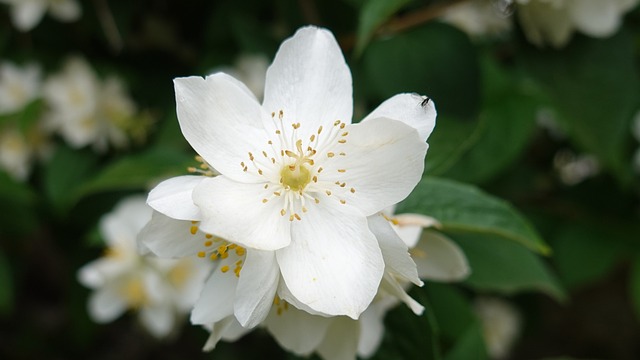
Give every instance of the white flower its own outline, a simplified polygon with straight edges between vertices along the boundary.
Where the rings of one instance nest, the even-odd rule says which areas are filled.
[[[5,169],[15,180],[25,180],[30,173],[33,151],[31,147],[24,136],[16,126],[4,126],[0,131],[0,168]]]
[[[28,31],[33,29],[41,20],[48,9],[52,16],[61,21],[68,22],[73,21],[79,18],[81,14],[81,8],[76,0],[0,0],[1,2],[11,6],[11,16],[15,27],[22,31]]]
[[[481,322],[483,334],[489,355],[494,359],[501,359],[506,357],[511,350],[520,332],[521,324],[520,316],[516,309],[510,304],[503,300],[496,298],[483,297],[476,300],[474,306],[475,312]]]
[[[39,96],[40,84],[40,69],[35,65],[31,64],[21,68],[9,62],[3,62],[0,66],[0,114],[13,113],[23,109],[27,104]]]
[[[476,36],[499,35],[505,33],[511,29],[511,22],[509,18],[498,11],[494,4],[495,0],[475,0],[459,3],[447,9],[441,18],[445,22],[457,27],[471,36]]]
[[[352,98],[351,76],[337,43],[330,32],[307,26],[283,43],[267,73],[264,102],[261,106],[245,86],[226,74],[218,73],[203,79],[199,77],[180,78],[175,80],[178,119],[184,136],[205,162],[222,175],[214,177],[182,176],[163,182],[150,193],[148,202],[155,210],[174,219],[199,221],[199,228],[247,249],[247,258],[240,277],[241,284],[251,256],[260,257],[270,271],[266,284],[280,283],[278,292],[283,299],[305,310],[330,315],[347,315],[356,319],[367,307],[376,293],[383,274],[384,265],[380,247],[367,224],[367,217],[405,198],[420,179],[427,146],[424,141],[434,126],[435,110],[428,102],[409,94],[398,95],[383,104],[359,124],[351,124]],[[418,131],[402,122],[418,124]]]
[[[465,279],[471,271],[465,255],[456,243],[441,233],[426,229],[440,226],[437,220],[421,214],[394,214],[394,206],[385,210],[385,216],[393,225],[395,231],[408,247],[412,258],[416,263],[418,274],[421,279],[444,282],[459,281]]]
[[[518,4],[517,12],[520,22],[529,41],[539,46],[549,43],[555,47],[562,47],[568,42],[575,29],[589,36],[601,38],[613,35],[621,25],[623,15],[637,4],[638,0],[516,0]]]
[[[58,131],[71,146],[77,148],[92,144],[97,151],[105,151],[109,143],[117,147],[127,146],[128,140],[126,130],[136,111],[135,105],[129,97],[125,94],[123,85],[117,78],[111,77],[102,83],[86,61],[80,58],[70,58],[66,63],[62,72],[49,78],[46,82],[44,88],[44,95],[51,109],[48,118],[49,126]]]
[[[137,234],[151,217],[151,210],[145,203],[145,198],[136,196],[124,200],[118,204],[112,213],[106,215],[100,222],[101,233],[108,245],[105,256],[86,265],[78,271],[78,279],[84,285],[94,290],[89,300],[88,311],[94,321],[101,323],[110,322],[128,309],[138,310],[141,323],[156,337],[164,337],[173,330],[177,321],[191,309],[202,288],[202,284],[210,269],[207,264],[187,258],[175,260],[141,256],[138,251],[136,239]]]

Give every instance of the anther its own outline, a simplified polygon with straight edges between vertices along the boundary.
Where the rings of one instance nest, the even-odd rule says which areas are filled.
[[[211,241],[207,241],[204,243],[205,247],[208,247],[212,245],[214,243]]]
[[[300,221],[301,219],[301,217],[296,213],[295,212],[294,216],[296,219]]]
[[[355,191],[355,188],[351,188],[350,191],[351,193],[355,193],[356,189]]]
[[[336,155],[332,152],[328,152],[327,155],[330,159],[331,158],[335,156]]]
[[[332,194],[330,190],[326,190],[325,193],[329,196]]]
[[[224,273],[228,272],[229,268],[229,267],[230,266],[226,265],[221,267],[221,271]]]
[[[346,140],[345,139],[341,139],[337,141],[339,142],[338,143],[342,144],[346,143]]]
[[[286,212],[285,209],[281,209],[280,213],[282,217],[283,216],[287,213]]]
[[[337,171],[341,173],[345,173],[346,171],[346,169],[338,169]]]
[[[252,153],[250,152],[248,152],[249,158],[252,162],[254,159],[254,157]]]
[[[262,199],[262,203],[267,203],[268,201],[268,199],[264,198]]]
[[[342,204],[346,204],[346,200],[341,199],[340,202]]]
[[[197,253],[197,256],[201,258],[204,258],[205,256],[206,255],[204,251],[201,251]]]
[[[195,226],[191,226],[190,228],[190,232],[193,236],[194,235],[197,233],[198,229],[198,227],[194,225]]]

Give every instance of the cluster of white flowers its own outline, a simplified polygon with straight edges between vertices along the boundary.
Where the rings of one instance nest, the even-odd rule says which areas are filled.
[[[135,196],[121,201],[112,212],[104,216],[100,223],[100,232],[108,246],[104,256],[82,267],[78,273],[78,279],[84,285],[95,290],[88,301],[88,311],[95,322],[104,323],[112,321],[129,309],[137,311],[141,324],[155,337],[164,337],[172,333],[178,323],[183,320],[195,303],[211,265],[192,258],[174,259],[161,259],[139,250],[136,238],[138,233],[151,217],[151,209],[146,205],[144,197]]]
[[[67,60],[61,72],[50,77],[44,84],[43,95],[49,106],[49,111],[46,115],[47,126],[59,133],[70,146],[77,148],[91,145],[98,151],[105,151],[110,143],[116,147],[123,147],[127,145],[129,140],[127,133],[137,112],[136,106],[126,93],[122,83],[117,77],[110,77],[102,82],[87,62],[81,58],[74,57]]]
[[[434,127],[436,114],[433,101],[415,94],[399,94],[386,101],[359,123],[352,124],[352,77],[333,34],[323,29],[304,27],[283,43],[267,71],[262,105],[244,84],[225,73],[175,79],[178,120],[183,133],[203,163],[196,176],[181,176],[164,181],[151,191],[146,202],[156,211],[138,237],[142,244],[160,257],[181,258],[194,256],[215,265],[191,314],[191,323],[205,326],[212,332],[205,348],[212,349],[220,339],[235,340],[258,325],[265,327],[283,347],[299,355],[316,352],[326,359],[352,359],[373,354],[383,335],[382,317],[389,307],[401,301],[419,315],[424,308],[407,294],[404,288],[412,283],[421,286],[421,277],[452,281],[466,277],[469,271],[465,257],[454,243],[435,233],[424,234],[426,241],[418,242],[423,227],[434,225],[434,220],[417,215],[391,215],[389,208],[406,197],[421,178],[427,147],[426,141]],[[412,253],[422,266],[417,268],[405,240],[413,248]]]
[[[21,31],[29,31],[36,27],[48,10],[55,19],[65,22],[77,20],[81,15],[82,11],[80,5],[76,0],[0,0],[0,2],[10,6],[11,16],[14,26]]]
[[[528,40],[536,45],[541,46],[548,44],[558,48],[566,45],[575,30],[579,31],[589,36],[600,38],[611,36],[619,29],[624,14],[636,6],[639,0],[483,0],[471,0],[453,6],[443,13],[442,20],[459,28],[474,37],[498,35],[504,33],[510,29],[511,25],[509,17],[512,8],[517,15],[520,24]]]
[[[17,180],[25,180],[31,171],[31,166],[36,155],[46,156],[48,148],[45,139],[44,130],[41,123],[37,123],[32,126],[24,128],[12,121],[3,121],[0,127],[0,167]],[[0,116],[6,116],[20,111],[40,96],[41,86],[41,79],[40,70],[37,66],[32,64],[21,67],[9,62],[2,62],[0,66]]]
[[[126,93],[121,80],[112,76],[102,82],[87,62],[80,58],[70,58],[60,73],[51,75],[43,82],[40,68],[32,63],[21,67],[9,62],[0,63],[0,117],[5,117],[0,124],[0,167],[17,180],[24,180],[28,177],[35,157],[45,158],[51,153],[52,147],[51,134],[58,133],[71,147],[78,148],[91,145],[96,151],[105,151],[109,146],[122,147],[128,145],[132,136],[144,134],[149,124],[148,118],[140,115],[136,105]],[[12,116],[23,112],[30,104],[42,99],[42,112],[34,111],[38,115],[28,115],[36,119],[24,120],[22,116]]]

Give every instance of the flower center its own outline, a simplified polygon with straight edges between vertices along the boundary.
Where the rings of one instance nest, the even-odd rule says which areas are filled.
[[[303,164],[294,163],[294,164],[283,167],[280,173],[282,185],[286,188],[290,189],[294,191],[301,191],[310,183],[311,179],[311,173],[307,167]]]
[[[304,213],[308,211],[307,204],[319,204],[322,199],[331,200],[343,205],[357,190],[342,179],[348,168],[340,166],[347,155],[345,145],[349,134],[346,123],[337,120],[325,129],[321,126],[310,134],[307,129],[301,130],[301,122],[290,122],[285,127],[284,113],[281,109],[277,114],[272,111],[271,116],[275,126],[274,134],[268,136],[267,147],[262,149],[257,153],[248,152],[248,160],[240,162],[241,171],[254,173],[263,179],[264,195],[260,200],[264,205],[273,200],[279,201],[282,205],[279,211],[281,216],[288,216],[290,221],[301,220]],[[196,168],[192,172],[200,172]]]

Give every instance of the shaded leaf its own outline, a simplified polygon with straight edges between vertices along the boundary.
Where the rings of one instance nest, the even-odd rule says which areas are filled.
[[[459,234],[451,236],[460,246],[467,257],[471,270],[470,276],[466,279],[465,283],[479,290],[490,291],[496,291],[506,294],[511,294],[524,291],[541,291],[560,301],[564,301],[566,297],[565,291],[549,268],[538,256],[519,244],[488,234]]]
[[[436,218],[442,225],[442,230],[446,231],[487,234],[514,241],[540,253],[547,254],[550,250],[530,224],[508,203],[485,193],[476,187],[449,180],[430,177],[424,177],[407,199],[399,204],[397,213],[419,213]]]

